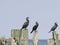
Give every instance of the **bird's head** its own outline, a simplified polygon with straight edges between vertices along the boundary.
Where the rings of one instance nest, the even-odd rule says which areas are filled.
[[[57,22],[55,22],[55,25],[58,26]]]
[[[29,21],[29,17],[26,17],[26,20]]]
[[[36,20],[36,24],[39,25],[37,21]]]

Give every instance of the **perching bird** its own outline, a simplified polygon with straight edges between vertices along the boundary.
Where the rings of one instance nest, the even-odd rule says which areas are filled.
[[[21,29],[21,30],[25,28],[26,29],[28,27],[29,23],[29,17],[26,17],[26,21],[23,25]]]
[[[39,24],[38,23],[37,21],[36,23],[33,27],[31,32],[29,33],[33,33],[32,32],[37,30]]]
[[[56,21],[54,25],[49,32],[50,33],[52,31],[56,31],[54,30],[58,27],[58,23],[57,25]]]

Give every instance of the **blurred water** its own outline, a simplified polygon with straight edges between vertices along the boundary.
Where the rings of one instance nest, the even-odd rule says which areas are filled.
[[[38,43],[38,45],[47,45],[47,40],[39,40]],[[31,45],[32,44],[32,40],[29,40],[29,44]],[[59,39],[59,44],[57,45],[60,45],[60,41]]]
[[[47,45],[47,40],[39,40],[38,43],[38,45]],[[29,45],[33,45],[32,42],[32,40],[29,40]],[[60,41],[59,39],[59,44],[57,45],[60,45]],[[7,43],[6,45],[8,45]]]

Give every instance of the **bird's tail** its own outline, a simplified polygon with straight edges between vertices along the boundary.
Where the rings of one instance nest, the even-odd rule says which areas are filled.
[[[50,30],[48,33],[50,33],[52,31]]]
[[[34,31],[32,30],[30,33],[32,33]]]

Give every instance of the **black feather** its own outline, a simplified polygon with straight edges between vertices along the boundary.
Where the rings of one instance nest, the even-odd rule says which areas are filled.
[[[28,17],[25,19],[27,20],[23,25],[21,29],[21,30],[25,28],[26,29],[28,27],[29,23]]]
[[[54,25],[49,32],[50,33],[52,31],[56,31],[54,30],[58,27],[58,23],[57,25],[56,21]]]
[[[34,25],[31,32],[29,33],[33,33],[32,32],[37,30],[39,24],[36,22],[36,25]]]

